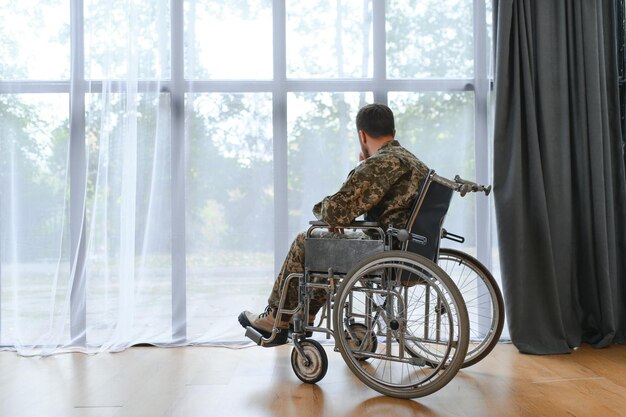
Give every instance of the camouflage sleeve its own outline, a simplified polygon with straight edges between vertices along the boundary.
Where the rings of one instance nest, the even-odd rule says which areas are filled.
[[[314,205],[313,210],[312,210],[314,215],[317,220],[323,221],[322,208],[325,200],[323,200]],[[359,161],[359,165],[350,171],[342,187],[345,186],[346,182],[350,179],[355,172],[358,167],[363,163]]]
[[[390,188],[407,170],[400,160],[391,156],[374,156],[362,162],[351,174],[338,192],[325,198],[313,207],[313,212],[317,219],[325,222],[334,227],[347,226],[358,216],[367,212],[377,205]]]

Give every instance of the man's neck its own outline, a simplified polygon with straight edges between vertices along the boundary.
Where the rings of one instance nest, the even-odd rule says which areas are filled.
[[[373,155],[377,153],[380,149],[381,148],[388,143],[389,143],[394,140],[394,136],[389,136],[385,137],[381,137],[371,143],[370,153]]]

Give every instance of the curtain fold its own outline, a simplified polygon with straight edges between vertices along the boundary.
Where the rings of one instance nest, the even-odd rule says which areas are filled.
[[[495,9],[497,22],[496,45],[496,94],[494,140],[494,187],[502,270],[503,290],[507,303],[507,314],[512,341],[520,351],[539,354],[564,353],[585,342],[601,347],[616,342],[626,343],[626,288],[626,186],[620,124],[613,12],[610,0],[566,0],[546,2],[522,0],[502,0]]]

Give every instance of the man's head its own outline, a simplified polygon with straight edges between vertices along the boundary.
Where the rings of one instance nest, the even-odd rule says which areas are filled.
[[[368,104],[359,110],[356,117],[356,125],[360,141],[362,152],[365,158],[367,158],[377,151],[382,145],[392,140],[395,135],[395,125],[393,113],[389,107],[383,104]]]

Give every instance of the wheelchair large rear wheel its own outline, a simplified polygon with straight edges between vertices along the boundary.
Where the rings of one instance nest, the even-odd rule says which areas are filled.
[[[458,289],[444,271],[428,259],[413,253],[398,251],[387,251],[370,256],[358,263],[343,280],[335,298],[333,324],[337,348],[351,371],[368,386],[385,395],[402,398],[414,398],[428,395],[442,388],[454,377],[462,365],[468,345],[469,331],[467,312]],[[375,334],[377,339],[376,348],[372,349],[373,344],[366,337],[361,344],[356,343],[350,329],[355,329],[355,324],[362,334]],[[410,353],[407,347],[416,344],[426,347],[423,355]]]
[[[490,353],[498,342],[502,332],[505,317],[503,298],[497,283],[488,269],[477,260],[468,254],[454,249],[442,248],[439,253],[438,264],[450,277],[459,289],[462,295],[468,311],[470,334],[469,344],[463,367],[467,367],[476,364]]]

